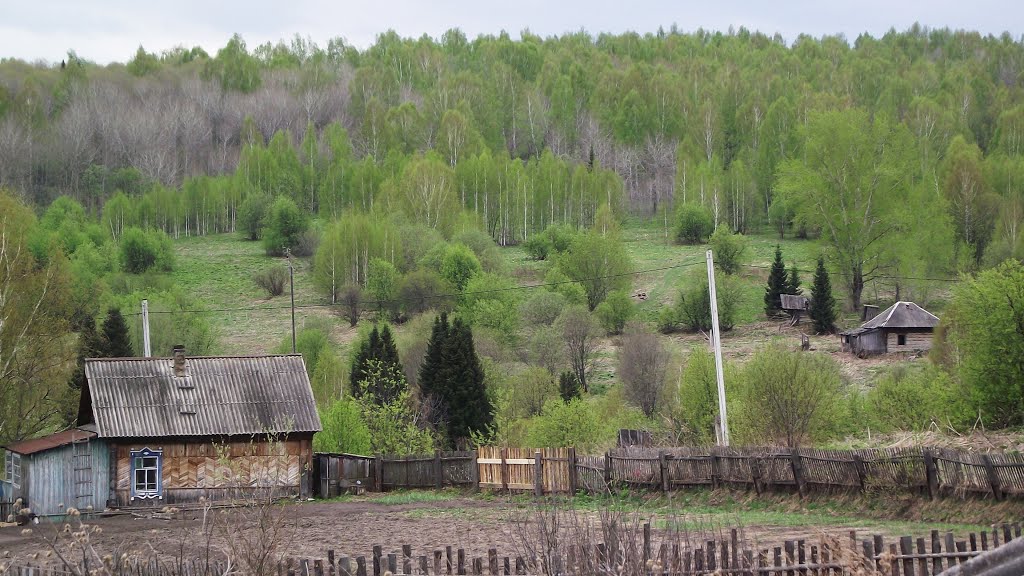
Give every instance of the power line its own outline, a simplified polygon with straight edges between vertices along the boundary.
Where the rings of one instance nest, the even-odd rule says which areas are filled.
[[[871,279],[911,280],[943,282],[948,282],[953,283],[962,281],[958,278],[923,277],[911,276],[887,275],[873,275]],[[740,266],[749,268],[762,269],[771,269],[772,266],[748,264],[741,264]],[[801,269],[797,268],[798,272],[810,274],[814,274],[816,270]],[[838,271],[831,274],[846,277],[850,275],[848,272]],[[787,271],[791,269],[787,267]]]
[[[425,295],[414,299],[453,299],[465,296],[488,294],[516,291],[578,283],[629,276],[635,276],[645,274],[689,267],[704,264],[700,261],[692,261],[677,264],[635,271],[591,277],[578,280],[569,280],[531,284],[510,287],[450,293]],[[229,308],[166,310],[150,310],[149,315],[158,314],[205,313],[283,310],[290,309],[289,305],[283,306],[260,306]],[[397,298],[388,300],[362,300],[361,305],[374,305],[389,304],[411,300],[413,298]],[[295,309],[333,308],[339,305],[330,303],[296,304]],[[133,313],[132,316],[138,316],[142,313]]]

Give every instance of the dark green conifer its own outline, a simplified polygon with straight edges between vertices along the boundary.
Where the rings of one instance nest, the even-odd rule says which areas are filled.
[[[113,308],[108,311],[101,328],[100,350],[97,356],[108,358],[125,358],[134,356],[127,325],[119,309]]]
[[[786,284],[786,294],[798,295],[801,291],[801,282],[796,264],[794,262],[789,270],[789,275]]]
[[[834,327],[836,315],[835,306],[835,300],[833,296],[829,277],[824,264],[824,258],[819,256],[812,286],[810,316],[813,321],[814,329],[817,333],[830,333],[834,331]]]
[[[764,296],[765,312],[768,317],[772,317],[781,310],[781,303],[780,294],[787,293],[788,286],[785,267],[782,257],[780,246],[776,245],[775,257],[771,267]]]
[[[578,380],[573,372],[569,371],[561,372],[559,380],[559,393],[564,402],[569,402],[574,399],[580,397],[581,393],[581,388]]]

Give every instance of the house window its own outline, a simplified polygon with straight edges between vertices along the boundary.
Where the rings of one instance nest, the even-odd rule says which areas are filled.
[[[10,451],[6,451],[5,460],[5,474],[4,479],[15,487],[20,487],[22,475],[21,460],[21,455]]]
[[[131,451],[132,498],[157,498],[161,496],[161,470],[162,452],[145,448],[139,451]]]
[[[901,346],[905,346],[906,344],[906,335],[904,334],[901,334],[897,335],[897,345]]]

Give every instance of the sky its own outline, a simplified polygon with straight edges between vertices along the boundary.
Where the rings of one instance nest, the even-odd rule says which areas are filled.
[[[458,27],[471,39],[481,34],[496,34],[505,29],[515,38],[524,28],[543,37],[584,30],[591,33],[635,31],[641,34],[676,25],[681,31],[705,30],[722,31],[742,26],[771,35],[778,33],[789,43],[801,33],[816,36],[842,34],[852,43],[863,32],[879,37],[892,28],[902,32],[916,22],[928,27],[962,29],[997,35],[1008,32],[1019,41],[1024,31],[1024,2],[1009,0],[862,0],[857,2],[833,0],[549,0],[377,0],[373,1],[255,0],[178,0],[157,2],[145,0],[0,0],[0,58],[58,62],[71,49],[80,57],[101,64],[129,60],[140,45],[156,54],[179,45],[201,46],[213,55],[236,32],[242,35],[250,49],[265,42],[288,41],[297,34],[325,47],[330,38],[341,37],[361,50],[373,43],[377,34],[393,28],[402,37],[417,37],[426,34],[438,39],[445,30]]]

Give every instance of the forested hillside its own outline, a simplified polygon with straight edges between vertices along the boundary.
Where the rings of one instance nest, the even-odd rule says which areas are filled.
[[[137,313],[142,298],[151,302],[156,355],[182,342],[195,354],[291,351],[291,338],[274,297],[287,292],[288,272],[276,257],[294,264],[300,319],[299,341],[329,432],[319,438],[331,450],[419,451],[467,438],[539,445],[601,446],[621,427],[646,427],[667,442],[707,442],[714,437],[714,371],[700,335],[710,327],[704,244],[715,250],[723,328],[741,333],[726,343],[730,409],[740,413],[740,441],[824,442],[867,429],[1020,425],[1024,408],[1019,363],[994,360],[1024,354],[1022,271],[1024,203],[1024,43],[1010,38],[916,27],[879,38],[800,37],[791,43],[750,31],[601,35],[467,37],[454,29],[439,38],[404,39],[389,31],[364,51],[336,39],[324,47],[301,39],[249,49],[238,35],[212,56],[197,47],[152,54],[142,48],[125,64],[95,65],[74,55],[55,65],[0,60],[0,412],[0,439],[30,436],[71,422],[84,357],[140,353]],[[862,304],[900,300],[939,306],[943,319],[930,360],[851,373],[837,365],[836,323],[851,325]],[[822,309],[806,329],[823,349],[801,355],[780,343],[779,294],[814,294]],[[356,425],[369,445],[341,446]],[[775,413],[759,409],[779,397]]]

